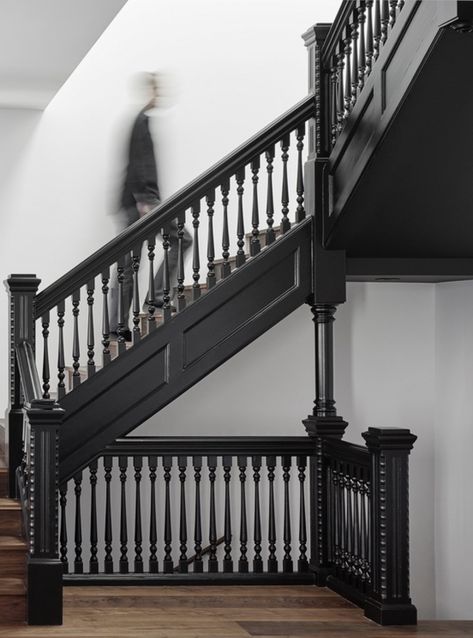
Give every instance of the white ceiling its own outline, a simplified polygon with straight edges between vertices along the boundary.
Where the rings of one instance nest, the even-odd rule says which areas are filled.
[[[128,0],[0,0],[0,108],[29,108],[42,109],[46,106],[67,78],[87,53],[126,2]]]

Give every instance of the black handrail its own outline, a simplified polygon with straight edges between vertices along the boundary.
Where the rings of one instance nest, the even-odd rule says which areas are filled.
[[[143,454],[161,456],[173,456],[185,453],[196,455],[276,455],[311,455],[314,451],[314,441],[305,436],[285,436],[263,437],[252,436],[246,437],[240,436],[228,437],[188,436],[186,437],[129,437],[118,439],[103,450],[102,455],[116,455],[131,456]]]
[[[353,463],[360,466],[369,467],[370,463],[370,456],[367,447],[365,446],[354,444],[344,440],[326,439],[324,442],[324,455],[327,457],[336,459],[345,462]]]
[[[154,209],[151,213],[140,219],[40,293],[36,299],[36,317],[40,317],[74,292],[128,251],[159,231],[165,223],[196,203],[211,189],[221,184],[224,179],[232,176],[240,168],[265,151],[286,133],[296,129],[298,125],[314,114],[314,98],[312,94],[305,98],[220,161]]]

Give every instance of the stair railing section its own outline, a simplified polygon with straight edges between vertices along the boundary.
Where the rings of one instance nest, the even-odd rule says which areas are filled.
[[[324,71],[329,77],[327,89],[328,93],[328,116],[326,124],[329,128],[327,137],[333,147],[344,127],[346,121],[354,107],[376,62],[382,48],[388,39],[405,4],[405,0],[348,0],[342,4],[322,49],[322,63]]]
[[[129,338],[134,346],[161,323],[171,321],[174,312],[180,312],[250,259],[305,217],[303,167],[305,156],[306,123],[314,114],[314,96],[309,96],[198,178],[130,227],[56,282],[37,295],[35,305],[38,338],[38,356],[42,363],[42,396],[61,398],[118,356],[125,353]]]
[[[323,506],[317,510],[323,518],[323,535],[314,542],[325,564],[316,566],[315,570],[325,569],[327,585],[365,609],[365,615],[379,624],[415,624],[417,612],[409,597],[409,517],[408,494],[408,457],[416,438],[408,429],[370,428],[363,435],[366,447],[331,438],[323,440],[323,480],[316,483],[321,494],[315,494],[315,500]]]
[[[314,442],[306,437],[230,437],[142,438],[128,437],[108,446],[100,456],[60,488],[61,517],[60,536],[60,552],[66,582],[157,583],[313,583],[315,579],[309,569],[309,468]]]
[[[18,488],[23,510],[23,517],[28,545],[27,576],[28,580],[27,591],[28,602],[27,611],[29,624],[50,625],[62,624],[62,569],[58,553],[58,460],[59,430],[64,412],[55,401],[41,398],[42,390],[36,367],[33,348],[29,342],[23,341],[16,346],[16,356],[24,399],[23,452],[23,460],[17,471]]]

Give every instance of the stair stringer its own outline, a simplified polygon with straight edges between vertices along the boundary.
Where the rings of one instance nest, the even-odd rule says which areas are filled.
[[[133,430],[305,302],[312,291],[311,252],[312,224],[309,217],[238,269],[195,302],[63,398],[60,403],[66,412],[60,439],[60,482],[66,480],[92,460],[110,443]]]

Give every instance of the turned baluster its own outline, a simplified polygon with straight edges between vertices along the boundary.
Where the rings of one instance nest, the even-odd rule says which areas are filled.
[[[134,345],[140,341],[141,337],[140,317],[141,309],[139,289],[139,272],[141,256],[141,244],[133,247],[132,252],[132,278],[133,284],[132,301],[133,325],[132,336]]]
[[[200,485],[201,481],[202,461],[202,456],[194,456],[193,460],[195,487],[195,500],[194,545],[195,556],[194,565],[194,573],[203,573],[202,548],[202,536],[201,513]]]
[[[229,199],[228,197],[230,189],[230,182],[229,178],[225,178],[222,182],[221,187],[223,214],[222,244],[222,253],[223,261],[221,274],[222,278],[226,278],[230,274],[231,270],[229,259],[229,250],[230,242],[229,238],[228,207]]]
[[[357,12],[359,35],[359,55],[358,78],[358,85],[357,89],[360,93],[363,88],[367,67],[366,46],[365,33],[366,11],[366,3],[364,0],[360,0]]]
[[[262,537],[261,518],[260,499],[259,486],[261,478],[260,474],[261,466],[261,456],[253,456],[252,459],[254,486],[254,531],[253,535],[254,539],[254,547],[253,570],[256,573],[263,573],[263,562],[261,554],[262,550]]]
[[[162,229],[163,262],[163,299],[162,314],[164,323],[168,321],[171,317],[171,309],[170,296],[171,288],[169,264],[170,238],[169,227],[165,224]]]
[[[300,488],[299,509],[299,546],[298,573],[308,571],[307,550],[307,532],[306,519],[305,496],[305,474],[307,463],[307,458],[304,456],[299,456],[297,459],[298,475]]]
[[[193,270],[193,283],[192,298],[194,302],[201,297],[201,289],[199,281],[200,277],[200,265],[199,242],[199,237],[198,233],[200,221],[199,222],[200,210],[200,201],[193,203],[191,210],[193,221],[193,229],[194,233],[193,238],[193,260],[192,264]]]
[[[142,527],[141,504],[141,490],[140,490],[142,475],[143,460],[141,456],[134,456],[133,459],[135,486],[135,532],[134,536],[135,546],[135,552],[134,567],[135,573],[143,573],[142,542]]]
[[[290,134],[286,134],[280,142],[282,153],[281,157],[283,165],[282,184],[281,205],[282,203],[282,218],[280,226],[280,230],[282,234],[286,232],[292,227],[288,217],[289,210],[288,206],[289,202],[289,195],[288,180],[287,165],[289,156],[288,152],[290,144]]]
[[[184,268],[184,250],[183,246],[184,236],[185,212],[179,214],[177,221],[178,249],[177,279],[177,311],[180,312],[186,307],[186,300],[184,292],[185,269]]]
[[[68,555],[68,545],[67,522],[66,514],[67,504],[67,491],[68,485],[65,483],[59,487],[60,500],[59,498],[61,516],[60,531],[60,559],[63,566],[63,572],[67,574],[69,570]]]
[[[240,485],[240,500],[241,504],[240,509],[240,556],[238,564],[238,571],[241,573],[248,573],[247,543],[248,541],[247,525],[246,502],[246,478],[247,456],[239,456],[238,461]]]
[[[186,479],[187,457],[185,456],[179,456],[178,459],[180,490],[180,529],[179,533],[180,539],[180,548],[179,571],[182,573],[188,573],[187,545],[187,517],[186,506],[185,483]]]
[[[94,323],[93,308],[94,302],[95,280],[93,277],[87,284],[87,302],[88,310],[87,333],[87,354],[88,358],[87,365],[87,378],[91,377],[96,372],[95,359],[94,361],[95,353],[95,344]]]
[[[233,562],[231,554],[232,549],[231,544],[232,535],[231,524],[231,513],[230,488],[232,457],[230,456],[224,456],[223,461],[225,492],[224,517],[224,547],[223,572],[228,573],[233,572]]]
[[[172,462],[172,456],[163,456],[163,463],[165,487],[165,510],[164,533],[164,548],[163,571],[165,573],[173,573],[173,563],[171,554],[172,546],[171,506],[170,495],[170,486]]]
[[[269,552],[268,561],[268,573],[277,573],[278,569],[278,562],[276,556],[276,539],[275,505],[274,488],[274,483],[275,475],[274,471],[276,466],[276,456],[267,456],[266,460],[268,472],[269,490],[269,509],[268,532],[268,548]]]
[[[351,73],[351,109],[357,101],[359,82],[359,65],[358,42],[360,37],[358,19],[358,10],[354,7],[351,18],[351,22],[349,26],[352,44],[351,46],[352,50],[351,62],[352,66]]]
[[[82,525],[81,512],[82,472],[78,472],[74,477],[75,508],[75,531],[74,536],[75,548],[74,571],[75,574],[83,574],[82,545]]]
[[[73,321],[73,343],[72,354],[73,362],[72,384],[73,388],[79,387],[81,380],[79,368],[80,364],[79,360],[80,356],[79,331],[78,321],[80,297],[80,290],[76,290],[72,295]]]
[[[213,222],[215,198],[215,189],[211,189],[206,196],[208,223],[207,255],[208,262],[207,267],[208,267],[207,280],[207,286],[209,290],[216,284],[215,266],[214,264],[215,254],[214,235]]]
[[[113,542],[112,533],[111,499],[111,482],[112,476],[113,458],[110,456],[104,456],[103,462],[104,466],[104,474],[106,489],[105,516],[105,527],[104,534],[105,546],[104,569],[105,573],[113,573],[112,542]]]
[[[118,316],[117,329],[118,336],[117,340],[118,346],[118,354],[121,355],[126,351],[126,344],[125,333],[127,329],[125,325],[125,316],[124,293],[125,271],[125,257],[121,256],[117,262],[117,278],[118,288],[117,293],[118,299],[117,318]]]
[[[217,546],[216,519],[215,485],[216,475],[217,457],[212,455],[208,457],[208,463],[210,487],[210,509],[209,532],[209,546],[210,544],[208,567],[208,571],[212,573],[218,572],[218,563],[216,554]]]
[[[110,341],[109,305],[108,302],[109,289],[110,269],[108,268],[102,272],[102,288],[103,298],[102,321],[102,334],[103,356],[103,366],[106,366],[111,360],[111,356],[109,347]]]
[[[65,396],[65,385],[64,381],[65,377],[65,360],[64,337],[64,328],[65,304],[64,300],[57,304],[58,326],[58,360],[57,364],[58,370],[58,398],[59,400]]]
[[[283,526],[284,532],[283,537],[284,545],[283,572],[288,573],[293,573],[293,562],[291,556],[291,529],[290,506],[290,495],[289,491],[290,473],[290,469],[292,460],[290,456],[284,455],[282,458],[283,478],[284,486],[284,522]]]
[[[392,30],[396,22],[397,16],[397,10],[398,0],[390,0],[389,3],[390,7],[389,8],[389,26]]]
[[[382,0],[381,3],[381,44],[384,45],[386,41],[388,36],[388,32],[390,17],[390,13],[389,0]]]
[[[381,8],[380,4],[381,0],[374,0],[374,52],[373,59],[376,60],[379,56],[381,44]]]
[[[337,86],[337,137],[343,128],[344,116],[345,95],[344,88],[344,70],[345,64],[344,49],[341,40],[337,45],[336,53],[337,63],[337,79],[338,77]]]
[[[148,290],[146,302],[148,309],[148,333],[151,333],[156,327],[156,319],[155,315],[156,305],[156,298],[155,281],[154,270],[155,248],[156,240],[154,235],[152,235],[147,239],[148,249]]]
[[[258,184],[259,178],[258,174],[260,169],[260,156],[252,160],[251,165],[253,189],[252,206],[252,235],[250,243],[250,255],[253,256],[259,253],[261,248],[259,236],[259,214],[258,191]]]
[[[120,550],[119,569],[120,573],[125,574],[129,572],[128,549],[127,513],[126,489],[128,458],[125,456],[119,456],[118,463],[120,475],[119,475],[121,486],[120,519]]]
[[[150,484],[150,520],[149,541],[150,545],[149,568],[149,573],[158,573],[157,546],[157,525],[156,502],[156,490],[157,468],[157,456],[150,456],[148,460]]]
[[[351,59],[352,55],[351,38],[351,29],[349,25],[347,25],[344,30],[344,34],[342,46],[343,53],[345,60],[345,74],[344,103],[343,119],[347,118],[351,110],[352,104],[352,88]]]
[[[42,397],[45,399],[49,399],[50,397],[49,391],[50,387],[49,380],[50,382],[50,372],[49,357],[48,342],[49,332],[50,316],[49,311],[43,315],[42,320],[43,351],[43,360],[42,377],[43,383],[42,387],[43,391]]]
[[[274,208],[273,185],[273,171],[274,169],[273,164],[275,153],[275,148],[273,144],[265,151],[267,178],[267,187],[266,208],[267,222],[266,241],[266,245],[273,243],[275,239],[275,232],[273,228],[274,220]]]
[[[373,26],[373,0],[366,0],[366,67],[366,77],[370,74],[372,66],[375,49],[374,43]]]
[[[296,223],[301,221],[306,217],[304,206],[304,189],[303,166],[303,159],[302,157],[304,145],[305,129],[305,123],[303,122],[297,127],[297,151],[298,155],[297,166],[297,181],[296,186],[297,200],[296,219]]]
[[[97,574],[99,565],[97,556],[98,550],[98,540],[97,517],[97,503],[96,490],[97,482],[98,462],[97,458],[89,464],[90,478],[89,477],[90,485],[90,548],[89,571],[93,574]]]
[[[244,236],[245,234],[243,208],[243,201],[245,173],[245,167],[236,172],[236,176],[238,202],[237,225],[237,238],[238,236],[237,244],[238,248],[236,256],[236,268],[244,264],[246,259],[244,248],[245,244]]]
[[[331,132],[331,145],[334,146],[337,138],[338,130],[338,85],[339,77],[338,79],[337,56],[333,55],[331,58],[330,77],[330,104]]]

